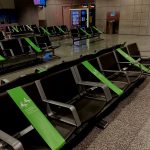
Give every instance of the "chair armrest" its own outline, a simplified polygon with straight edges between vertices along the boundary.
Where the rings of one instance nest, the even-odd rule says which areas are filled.
[[[127,62],[129,61],[125,62],[118,62],[118,64],[131,64],[131,62]]]
[[[11,82],[7,79],[1,79],[1,85]]]
[[[74,118],[75,123],[77,127],[81,125],[81,122],[77,111],[75,107],[72,105],[60,102],[52,100],[41,100],[51,105],[55,105],[61,107],[66,108],[70,110]]]
[[[43,49],[48,49],[47,43],[38,43],[39,47]]]
[[[24,150],[24,149],[21,142],[15,138],[6,133],[1,130],[0,131],[0,139],[9,145],[15,150]],[[0,142],[1,143],[0,146],[4,147],[3,146],[3,143]],[[6,146],[5,143],[4,146]]]
[[[141,56],[141,59],[150,59],[150,56]]]
[[[127,74],[128,71],[118,70],[101,70],[104,72],[116,73],[120,73],[124,74],[127,80],[127,83],[131,83],[131,82],[128,75]],[[129,72],[131,72],[130,70]],[[122,82],[121,80],[120,82]]]
[[[83,81],[79,81],[78,83],[77,81],[77,84],[89,86],[95,87],[99,87],[102,88],[103,91],[105,95],[107,101],[111,100],[112,98],[112,96],[108,87],[106,87],[108,86],[99,82]]]
[[[108,72],[117,73],[121,73],[125,74],[125,71],[119,70],[101,70],[104,72]]]

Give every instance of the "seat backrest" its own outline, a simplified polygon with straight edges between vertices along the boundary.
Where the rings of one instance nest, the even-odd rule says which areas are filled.
[[[86,30],[82,28],[79,28],[79,32],[80,36],[85,36],[86,35],[85,32],[81,31],[83,30],[81,29]]]
[[[15,103],[13,101],[9,95],[5,92],[5,93],[0,94],[0,117],[1,121],[0,125],[0,129],[11,135],[13,135],[22,130],[26,128],[30,125],[29,121],[27,120],[23,114],[19,109]]]
[[[90,72],[88,72],[90,71],[86,69],[88,68],[85,68],[81,63],[77,65],[77,68],[78,70],[82,81],[86,81],[99,82],[99,80],[94,76],[96,75],[94,75]],[[98,63],[97,58],[93,58],[93,59],[88,60],[91,65],[95,67],[93,68],[95,68],[99,71],[100,71],[100,67]]]
[[[46,77],[41,79],[41,84],[45,93],[46,97],[51,100],[60,101],[66,103],[74,98],[74,97],[79,96],[79,95],[78,91],[77,86],[72,73],[70,67],[69,69],[65,69],[52,74]]]
[[[14,135],[25,129],[31,125],[27,118],[24,115],[8,94],[8,93],[5,92],[0,94],[0,119],[1,117],[0,129],[7,133],[11,135]],[[42,101],[35,84],[34,82],[27,84],[22,86],[22,87],[27,94],[33,101],[37,106],[45,115],[46,111],[44,103]],[[23,145],[23,146],[27,146],[28,144],[32,144],[36,145],[37,140],[37,139],[41,139],[41,138],[37,133],[35,130],[30,133],[27,133],[27,135],[24,135],[24,137],[20,139]],[[40,145],[40,143],[37,143],[38,144]],[[36,134],[33,134],[34,133]]]
[[[31,27],[30,29],[30,25],[28,28],[28,25],[24,25],[25,32],[28,33],[32,33],[33,31]]]
[[[73,28],[70,30],[71,32],[72,37],[78,37],[79,33],[79,30],[77,28]]]
[[[5,38],[5,37],[2,31],[0,31],[0,40],[6,39]]]
[[[10,32],[10,27],[8,26],[5,27],[5,32]]]
[[[99,34],[99,32],[93,27],[91,27],[91,29],[94,35],[95,34]]]
[[[11,34],[14,35],[20,34],[20,29],[19,31],[16,25],[13,26],[9,26]]]
[[[19,39],[21,40],[21,43],[22,47],[27,47],[31,45],[23,38]],[[38,44],[35,37],[33,36],[32,37],[28,37],[36,46]],[[31,48],[32,48],[32,47],[31,46]]]
[[[88,27],[87,26],[86,31],[88,34],[93,34],[93,33],[90,27]]]
[[[68,27],[66,25],[62,25],[60,26],[63,31],[68,32],[69,32]]]
[[[19,33],[25,33],[25,30],[23,25],[18,25],[17,28],[19,31]]]
[[[15,56],[20,55],[24,52],[23,51],[18,40],[19,39],[10,39],[8,40],[0,42],[2,43],[2,48],[5,49],[12,49],[13,53]]]
[[[141,56],[139,49],[136,43],[134,43],[127,45],[127,46],[129,53],[131,56],[132,57],[136,59],[140,58]]]
[[[53,26],[49,26],[51,27],[47,27],[49,33],[53,35],[55,35],[55,31]]]
[[[30,125],[29,121],[27,120],[23,114],[19,109],[15,103],[13,101],[9,95],[5,92],[0,94],[0,119],[1,117],[0,129],[1,129],[12,135],[24,129]],[[34,102],[45,115],[46,111],[44,103],[42,101],[35,84],[34,82],[23,85],[22,87],[28,95]]]
[[[102,55],[98,57],[101,65],[101,69],[104,70],[119,70],[119,67],[117,61],[115,57],[114,52],[109,52],[107,53]],[[109,76],[113,74],[114,73],[105,73],[105,76]]]
[[[121,54],[116,51],[116,53],[115,53],[117,58],[119,62],[127,62],[127,61]],[[120,48],[127,54],[129,54],[129,53],[126,47],[122,47],[124,48]]]
[[[38,36],[36,37],[37,43],[46,43],[48,45],[46,46],[51,46],[51,42],[48,36]]]
[[[58,34],[62,33],[61,32],[57,26],[53,26],[56,33]]]
[[[39,93],[36,85],[35,82],[33,82],[23,85],[22,86],[22,87],[28,95],[38,107],[45,115],[46,113],[46,104],[43,102]]]
[[[39,28],[35,25],[31,25],[31,27],[33,30],[35,34],[40,34]]]

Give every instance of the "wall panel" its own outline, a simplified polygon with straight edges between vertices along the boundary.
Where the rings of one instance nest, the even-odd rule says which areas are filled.
[[[97,0],[96,3],[96,24],[102,28],[105,33],[106,29],[106,26],[105,28],[103,23],[102,25],[99,20],[103,18],[103,22],[106,21],[106,13],[109,11],[113,11],[115,10],[120,11],[120,16],[119,33],[122,34],[129,34],[146,35],[150,35],[150,0]]]

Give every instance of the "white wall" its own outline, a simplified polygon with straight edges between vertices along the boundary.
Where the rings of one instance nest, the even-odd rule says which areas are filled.
[[[150,35],[150,0],[97,0],[96,3],[96,25],[103,29],[104,32],[106,28],[106,15],[107,11],[112,11],[117,10],[115,11],[120,11],[120,20],[119,33],[122,34],[127,34],[146,35]]]
[[[14,0],[0,0],[0,9],[14,9],[14,7],[15,9]]]

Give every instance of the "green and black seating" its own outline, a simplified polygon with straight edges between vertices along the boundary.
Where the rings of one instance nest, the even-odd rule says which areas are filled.
[[[55,31],[56,36],[64,36],[65,34],[65,32],[58,26],[53,26],[53,27]]]
[[[55,119],[73,126],[80,128],[85,122],[88,123],[99,113],[100,113],[104,106],[105,106],[106,102],[104,97],[102,97],[98,99],[90,97],[87,92],[83,89],[79,89],[79,85],[77,84],[76,83],[74,75],[72,66],[74,66],[77,62],[75,61],[80,61],[80,59],[71,62],[67,62],[57,66],[53,68],[54,72],[36,81],[37,86],[40,94],[43,100],[47,105],[48,109],[47,108],[47,113],[50,117],[55,118]],[[89,83],[89,86],[95,87],[95,85],[90,85]],[[103,91],[102,89],[102,93],[103,95]]]
[[[8,143],[8,139],[2,138],[0,141],[2,149],[7,149],[8,145],[12,148],[16,150],[30,149],[34,150],[45,149],[45,150],[52,149],[52,150],[61,149],[65,144],[65,138],[66,140],[75,129],[75,127],[68,125],[64,123],[60,123],[56,120],[54,120],[51,118],[46,118],[44,111],[45,110],[44,103],[41,103],[40,96],[34,83],[35,82],[28,84],[27,84],[21,87],[16,87],[12,89],[7,90],[7,92],[1,93],[0,96],[0,103],[1,107],[0,112],[1,119],[0,130],[10,135],[9,142]],[[14,148],[12,147],[15,146]]]
[[[60,28],[64,31],[66,35],[69,35],[69,31],[67,26],[65,25],[61,25]]]
[[[34,31],[33,30],[30,25],[24,25],[25,32],[29,34],[33,34]]]
[[[137,72],[131,71],[131,70],[127,68],[129,67],[123,68],[121,68],[119,63],[118,62],[116,58],[115,52],[113,51],[107,53],[97,57],[99,62],[100,67],[101,69],[108,78],[112,80],[117,81],[116,84],[119,81],[123,83],[126,83],[128,85],[131,83],[135,82],[141,77],[142,73],[141,69],[139,67],[139,71]],[[132,66],[131,64],[132,68],[136,68],[133,64]],[[108,60],[110,61],[105,61]]]
[[[139,57],[137,60],[137,55],[133,58],[130,54],[126,47],[123,47],[115,49],[115,53],[117,57],[116,57],[120,65],[121,66],[125,66],[122,68],[125,68],[131,71],[138,72],[142,72],[143,75],[146,74],[148,75],[150,72],[150,70],[148,66],[147,65],[140,62],[141,59]],[[121,59],[121,63],[120,61]]]
[[[128,51],[130,55],[130,56],[137,60],[139,60],[140,63],[146,65],[146,66],[150,66],[150,57],[146,56],[142,56],[138,47],[137,43],[133,43],[128,45],[127,46]],[[149,51],[145,51],[143,52],[147,52]]]
[[[55,37],[56,35],[55,30],[53,26],[48,26],[50,27],[47,27],[48,32],[49,32],[51,37]]]
[[[50,36],[36,36],[36,40],[39,46],[43,51],[47,51],[52,52],[52,56],[56,57],[54,56],[56,56],[55,53],[55,49],[60,47],[60,45],[52,45],[52,43],[49,37]]]
[[[103,32],[95,26],[92,26],[91,29],[93,33],[93,36],[97,36],[100,37],[100,36]]]
[[[87,35],[85,34],[86,33],[80,30],[80,32],[78,28],[73,28],[71,29],[70,29],[72,40],[73,38],[73,44],[75,44],[75,42],[87,39]]]
[[[123,89],[124,91],[127,87],[127,86],[129,83],[122,82],[121,79],[118,79],[118,81],[116,82],[110,78],[109,77],[108,75],[104,74],[103,70],[101,70],[100,65],[97,58],[93,55],[92,54],[88,60],[86,57],[84,57],[82,62],[75,66],[75,69],[74,67],[76,74],[76,80],[78,84],[83,83],[82,87],[84,84],[85,86],[84,88],[88,91],[89,95],[93,96],[94,97],[102,97],[106,99],[105,101],[107,102],[111,101],[114,97],[115,96],[119,96],[123,94]],[[88,84],[95,85],[95,88],[91,88]],[[118,76],[116,76],[113,78],[117,80],[117,77]],[[115,71],[110,74],[114,74],[116,73]],[[101,87],[99,87],[99,85],[104,85]],[[104,95],[103,93],[102,95],[102,91],[106,94]],[[114,94],[115,93],[117,94]]]
[[[92,37],[90,36],[92,35],[87,32],[86,31],[84,28],[78,28],[80,36],[82,39],[86,39]]]
[[[22,48],[18,39],[7,39],[9,40],[1,41],[1,48],[7,61],[3,62],[3,68],[8,68],[15,67],[15,68],[30,62],[30,63],[35,60],[36,60],[36,58],[35,54],[31,54],[31,56],[29,52],[27,53],[26,54],[25,49]]]
[[[38,35],[42,34],[41,33],[38,27],[36,26],[38,25],[32,25],[30,26],[34,32],[34,34]]]

